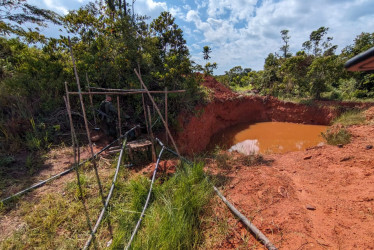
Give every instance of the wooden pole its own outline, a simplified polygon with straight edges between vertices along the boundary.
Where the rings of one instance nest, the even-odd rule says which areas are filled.
[[[178,155],[180,155],[179,151],[174,140],[168,127],[166,124],[165,120],[164,120],[162,115],[153,98],[149,92],[148,89],[144,83],[141,77],[138,72],[137,72],[135,68],[134,70],[137,76],[143,87],[146,91],[159,116],[163,123],[168,134]]]
[[[165,119],[166,125],[168,128],[168,96],[167,87],[165,87]],[[166,144],[168,144],[168,136],[166,133]]]
[[[118,117],[118,121],[119,133],[120,137],[122,137],[121,124],[121,120],[120,107],[119,100],[119,96],[117,96],[117,107]]]
[[[144,113],[145,120],[147,132],[148,136],[150,136],[150,131],[149,127],[152,125],[148,125],[147,113],[145,104],[145,100],[144,93],[142,93],[142,101]],[[141,75],[140,66],[138,62],[138,65],[139,75]],[[142,86],[141,84],[140,86],[142,91],[144,91],[143,87]]]
[[[108,88],[94,87],[90,87],[90,89],[94,89],[98,90],[118,92],[141,92],[145,90],[141,88],[142,89],[116,89]],[[180,92],[184,92],[187,90],[174,90],[172,91],[177,93]],[[164,91],[157,90],[156,93],[163,93]],[[151,92],[152,94],[152,91]]]
[[[144,93],[144,94],[148,92],[144,90],[145,91],[130,91],[126,92],[116,91],[108,91],[96,92],[98,91],[92,92],[69,92],[69,94],[76,95],[91,95],[89,94],[96,95],[127,95]],[[149,91],[149,93],[154,94],[163,94],[166,92],[164,91],[160,91],[154,90],[156,91]],[[176,90],[172,91],[168,91],[168,93],[183,93],[186,91],[184,90]]]
[[[152,147],[152,161],[155,162],[156,160],[155,146],[155,142],[153,133],[151,123],[152,125],[151,117],[150,108],[151,107],[147,106],[148,114],[148,120],[150,121],[148,121],[150,125],[149,127],[150,131],[150,135],[152,144],[151,149]]]
[[[89,81],[87,71],[86,74],[86,79],[88,86],[89,98],[92,111],[93,112],[94,122],[95,127],[97,127],[97,123],[96,119],[95,110],[93,104],[93,98],[91,93]]]
[[[68,37],[70,52],[74,69],[75,76],[78,88],[79,97],[81,105],[84,120],[85,124],[85,127],[90,148],[93,159],[92,161],[94,168],[97,181],[99,188],[100,195],[104,206],[105,206],[105,198],[103,192],[102,186],[97,168],[95,156],[91,139],[90,132],[88,125],[83,98],[81,91],[80,83],[78,74],[73,53],[71,44],[70,37]],[[111,235],[112,235],[112,231],[111,226],[109,220],[108,222],[109,230]]]
[[[81,200],[85,213],[85,215],[88,227],[91,234],[92,234],[92,227],[88,212],[84,201],[83,192],[80,181],[79,167],[80,161],[80,153],[78,141],[76,135],[71,112],[70,104],[67,86],[67,82],[65,82],[66,96],[67,97],[63,96],[67,110],[71,130],[71,134],[74,158],[74,163],[76,167],[75,170],[77,178],[77,182],[79,190],[79,199]],[[78,155],[78,159],[77,161],[77,157]]]

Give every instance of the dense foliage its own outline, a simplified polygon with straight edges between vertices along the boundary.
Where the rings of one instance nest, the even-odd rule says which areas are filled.
[[[88,84],[92,86],[110,88],[139,89],[141,85],[133,70],[140,71],[144,81],[150,90],[162,90],[187,89],[186,95],[169,95],[169,117],[172,123],[181,107],[191,108],[200,100],[198,80],[193,74],[188,49],[181,30],[170,13],[164,12],[155,20],[146,23],[147,17],[136,15],[125,1],[113,1],[90,3],[61,17],[49,11],[36,9],[23,1],[11,2],[2,3],[2,13],[7,13],[7,9],[19,7],[24,15],[11,17],[1,16],[1,31],[5,34],[12,33],[18,35],[14,38],[0,38],[0,137],[0,150],[16,150],[25,140],[32,129],[34,134],[44,134],[48,129],[62,124],[67,119],[61,119],[61,112],[64,108],[63,96],[65,92],[64,81],[68,83],[70,89],[75,90],[76,86],[69,46],[68,36],[62,35],[58,38],[47,38],[38,33],[36,29],[31,31],[40,35],[31,42],[40,42],[31,47],[30,32],[22,31],[18,24],[29,22],[39,25],[45,25],[48,21],[62,24],[69,34],[81,84],[85,88]],[[134,122],[139,122],[142,114],[141,95],[121,97],[121,103]],[[99,104],[104,97],[98,95],[94,101],[95,105]],[[73,101],[73,109],[79,106]],[[30,121],[34,121],[34,128]]]
[[[349,72],[344,69],[344,64],[347,60],[360,53],[374,46],[374,33],[362,33],[356,37],[353,44],[346,47],[342,51],[338,56],[335,52],[338,46],[332,44],[333,37],[327,37],[328,28],[321,27],[317,30],[311,32],[309,39],[302,44],[302,49],[293,56],[289,50],[289,30],[281,30],[281,37],[284,44],[280,47],[281,55],[275,53],[271,53],[265,58],[264,70],[258,71],[254,71],[237,66],[224,73],[226,74],[218,77],[219,80],[237,90],[251,90],[265,95],[269,94],[274,96],[290,98],[323,98],[343,100],[347,100],[361,98],[374,98],[374,74],[367,72]]]

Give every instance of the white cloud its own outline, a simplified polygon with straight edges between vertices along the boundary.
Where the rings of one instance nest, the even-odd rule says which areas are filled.
[[[256,70],[262,69],[265,57],[270,53],[278,52],[282,44],[280,33],[281,29],[288,29],[290,37],[290,48],[293,53],[301,49],[302,43],[308,39],[311,32],[322,26],[329,27],[328,35],[334,37],[333,44],[339,45],[338,52],[346,46],[353,43],[354,38],[362,32],[374,32],[374,7],[373,0],[315,0],[311,1],[295,0],[264,0],[260,1],[254,0],[186,0],[179,1],[163,0],[137,0],[134,5],[136,13],[157,18],[162,11],[170,11],[176,19],[177,24],[183,27],[185,38],[191,50],[192,59],[203,64],[201,52],[203,46],[207,45],[212,48],[211,61],[219,63],[217,73],[223,73],[233,67],[239,65],[243,67],[250,67]],[[90,0],[28,0],[32,4],[64,13],[71,9],[76,9]]]
[[[334,36],[333,44],[339,45],[339,51],[348,45],[353,43],[354,38],[362,32],[374,32],[374,5],[371,0],[318,0],[310,1],[288,0],[264,0],[260,6],[256,6],[257,1],[231,0],[209,0],[206,9],[188,10],[185,21],[192,23],[203,35],[203,39],[198,44],[206,43],[212,47],[212,60],[218,63],[219,73],[238,65],[255,69],[261,69],[264,63],[264,58],[270,53],[278,52],[282,44],[280,33],[281,29],[288,29],[291,37],[290,42],[292,52],[294,53],[302,48],[302,43],[308,39],[311,32],[322,26],[329,27],[328,36]],[[200,55],[192,55],[198,62]]]
[[[168,11],[175,17],[177,17],[183,19],[185,18],[185,16],[181,9],[182,8],[176,7],[170,7]]]
[[[68,13],[68,9],[60,3],[52,0],[43,0],[44,4],[46,5],[48,9],[55,11],[62,14],[66,14]]]
[[[134,4],[134,11],[139,14],[144,15],[150,16],[152,19],[157,18],[162,11],[166,11],[168,9],[167,6],[166,2],[158,2],[151,0],[137,0]]]

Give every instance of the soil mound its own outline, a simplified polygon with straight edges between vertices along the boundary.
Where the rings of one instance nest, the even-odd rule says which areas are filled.
[[[203,83],[202,81],[202,85],[210,89],[213,93],[213,94],[215,100],[220,100],[222,101],[237,97],[238,95],[230,90],[230,89],[217,81],[214,77],[210,76],[205,76],[205,79]]]

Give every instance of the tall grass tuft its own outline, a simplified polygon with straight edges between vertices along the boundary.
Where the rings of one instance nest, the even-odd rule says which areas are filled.
[[[352,110],[354,111],[349,111],[342,113],[339,117],[335,119],[333,123],[336,124],[340,124],[344,126],[345,126],[364,124],[366,120],[365,114],[364,116],[363,112]]]
[[[325,139],[328,144],[332,145],[336,145],[340,144],[344,145],[349,143],[350,141],[351,135],[344,127],[338,126],[333,126],[324,133],[321,133],[322,137]]]
[[[195,248],[201,243],[202,237],[200,228],[201,224],[200,218],[204,208],[208,203],[212,195],[212,187],[204,173],[202,164],[195,164],[192,166],[183,166],[179,168],[173,177],[161,184],[158,182],[154,187],[151,204],[147,211],[140,230],[136,236],[131,249],[190,249]],[[112,249],[120,249],[129,239],[137,219],[144,203],[149,185],[148,179],[141,177],[142,181],[130,182],[127,189],[128,203],[122,203],[124,213],[119,217],[120,225],[112,245]]]

